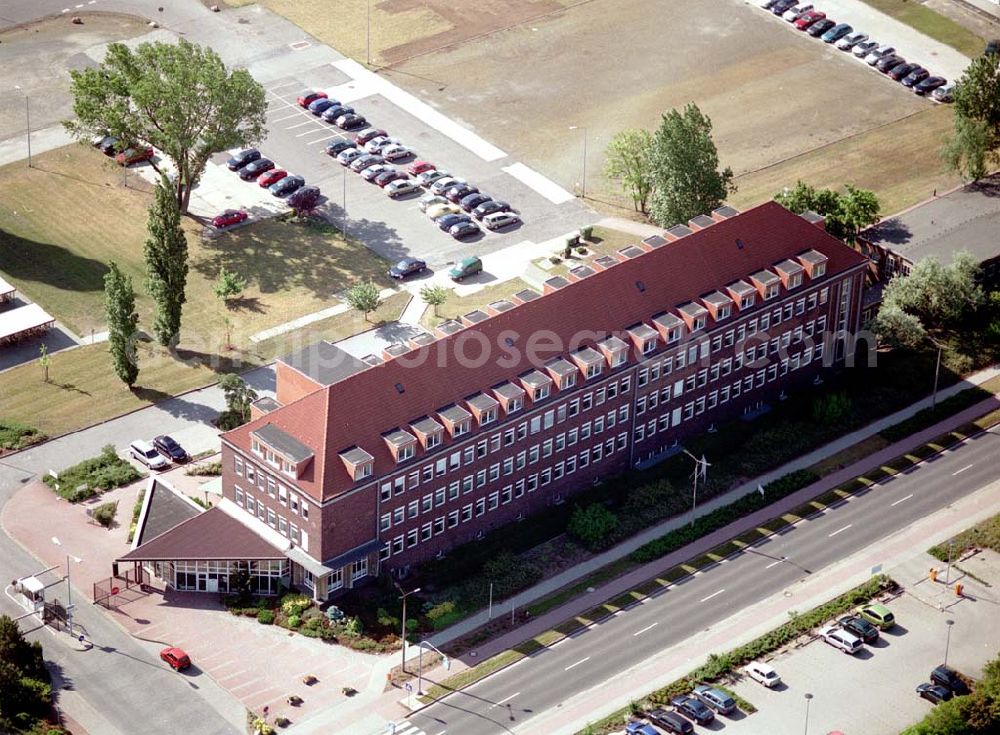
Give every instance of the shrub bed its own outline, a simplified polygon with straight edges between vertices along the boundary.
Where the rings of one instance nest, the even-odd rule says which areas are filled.
[[[22,423],[5,419],[0,419],[0,450],[16,450],[24,448],[32,444],[42,441],[46,438],[38,429]]]
[[[222,467],[221,460],[212,462],[199,464],[190,466],[185,472],[186,475],[193,476],[221,476],[222,472]]]
[[[953,562],[964,552],[972,548],[987,548],[1000,553],[1000,513],[960,533],[949,540],[928,549],[928,553],[941,561],[947,561],[949,557],[949,547],[951,544],[951,557]]]
[[[127,461],[118,456],[113,445],[104,446],[100,455],[83,461],[60,472],[58,478],[48,475],[44,476],[43,481],[65,499],[71,502],[77,502],[95,496],[100,492],[126,485],[144,476]]]

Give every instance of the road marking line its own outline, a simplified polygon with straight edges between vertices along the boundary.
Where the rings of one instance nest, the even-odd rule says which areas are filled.
[[[973,464],[969,464],[953,473],[953,477],[973,467]]]
[[[832,537],[852,527],[853,524],[848,524],[848,525],[829,534],[828,537]]]
[[[899,499],[891,504],[891,507],[893,507],[913,497],[913,496],[912,492],[911,494]]]
[[[726,590],[724,589],[720,589],[720,590],[702,599],[703,600],[699,601],[703,603],[721,594]]]
[[[566,667],[564,670],[567,671],[583,663],[584,663],[591,658],[588,656]]]
[[[300,113],[296,112],[292,114],[278,119],[276,119],[271,121],[272,124],[284,121],[290,119],[298,117]]]
[[[339,137],[339,134],[335,133],[306,143],[308,145],[312,145],[316,143],[322,142],[329,139]]]
[[[311,120],[307,120],[303,122],[296,125],[291,126],[284,128],[287,130],[295,129],[295,128],[304,126],[305,125],[310,125],[314,122]]]
[[[295,137],[302,137],[306,135],[309,135],[314,134],[318,132],[324,132],[326,131],[321,128],[320,129],[316,129],[304,132],[296,135]]]
[[[520,694],[520,692],[517,692],[503,699],[498,701],[491,706],[491,708],[494,707],[499,706],[509,701]]]
[[[648,631],[659,624],[655,622],[650,625],[634,633],[633,632],[633,637],[639,636],[643,633]]]
[[[769,564],[764,568],[769,569],[777,565],[782,563],[784,561],[783,559],[779,559]]]
[[[268,88],[268,91],[272,91],[280,88],[298,84],[297,80],[288,82],[273,86]]]
[[[397,733],[397,735],[423,735],[423,731],[418,728],[410,723],[404,723],[406,724],[410,724],[410,727]]]

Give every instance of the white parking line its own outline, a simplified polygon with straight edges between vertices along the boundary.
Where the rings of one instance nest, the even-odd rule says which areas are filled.
[[[720,589],[720,590],[702,599],[700,602],[704,603],[721,594],[726,590],[724,589]]]
[[[655,622],[650,625],[634,633],[633,632],[633,637],[636,637],[658,625],[659,624]]]
[[[289,130],[304,126],[304,125],[308,125],[313,124],[313,120],[307,120],[303,122],[295,125],[286,127],[287,128],[284,129]]]
[[[282,84],[276,85],[267,89],[269,92],[279,88],[300,84],[296,81],[291,81]]]
[[[953,473],[953,477],[973,467],[973,464],[969,464]]]
[[[564,668],[564,670],[567,671],[583,663],[584,663],[591,658],[588,656]]]
[[[765,568],[765,569],[769,569],[779,564],[783,563],[784,559],[780,559],[768,564]]]
[[[318,128],[316,129],[310,130],[296,135],[295,137],[302,137],[308,135],[313,135],[313,134],[326,132],[326,130],[322,128]]]
[[[312,145],[316,143],[322,142],[334,138],[339,137],[339,133],[335,133],[318,139],[307,142],[307,145]]]
[[[913,496],[912,492],[911,494],[899,499],[891,504],[891,507],[893,507],[913,497]]]
[[[282,121],[298,117],[301,115],[297,112],[290,115],[270,121],[272,124],[275,123],[282,122]]]
[[[828,535],[828,537],[832,537],[837,535],[844,531],[845,531],[852,527],[853,524],[848,524],[848,525],[833,532]]]

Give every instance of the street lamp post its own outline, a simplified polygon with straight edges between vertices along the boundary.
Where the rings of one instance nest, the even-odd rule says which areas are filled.
[[[950,584],[950,571],[952,564],[952,558],[953,552],[954,540],[950,540],[948,546],[949,551],[948,554],[948,561],[947,565],[946,574],[945,584],[946,586]]]
[[[371,0],[368,0],[367,5],[366,45],[366,53],[367,65],[371,67]]]
[[[450,670],[450,660],[448,656],[444,654],[432,644],[427,641],[421,641],[418,645],[418,679],[417,696],[423,696],[422,685],[422,657],[423,647],[427,646],[442,656],[442,661],[446,670]]]
[[[70,561],[71,559],[77,564],[82,563],[83,559],[66,552],[66,575],[67,589],[66,624],[71,636],[73,632],[72,613],[73,608],[72,603],[71,571]],[[53,536],[51,540],[53,544],[61,547],[62,543],[58,538]]]
[[[808,735],[809,716],[810,704],[813,697],[813,694],[807,692],[804,696],[806,701],[805,726],[804,731],[805,735]]]
[[[586,199],[586,185],[587,153],[587,130],[586,126],[574,126],[569,126],[569,130],[581,129],[583,137],[583,150],[582,169],[581,192],[581,198]]]
[[[19,85],[15,85],[15,89],[22,92],[24,96],[25,105],[26,123],[27,160],[27,164],[30,169],[32,167],[31,138],[30,109],[29,97],[26,92]]]
[[[695,515],[697,499],[697,493],[699,476],[703,479],[707,479],[707,468],[709,465],[704,457],[698,458],[686,449],[681,449],[685,454],[695,461],[695,469],[693,483],[692,516],[690,525],[693,526],[695,521]]]
[[[950,645],[950,636],[952,627],[955,621],[952,619],[948,619],[945,621],[946,625],[946,646],[944,658],[944,665],[947,665]]]
[[[401,632],[402,646],[402,660],[401,669],[405,674],[406,652],[406,647],[407,643],[406,638],[406,600],[408,596],[419,592],[421,588],[416,588],[408,592],[403,592],[402,588],[397,585],[397,587],[401,593],[400,599],[402,600],[402,628]]]

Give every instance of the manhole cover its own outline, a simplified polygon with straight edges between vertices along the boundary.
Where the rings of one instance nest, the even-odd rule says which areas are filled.
[[[294,50],[302,50],[311,46],[311,42],[307,41],[302,41],[289,44],[290,48]]]

